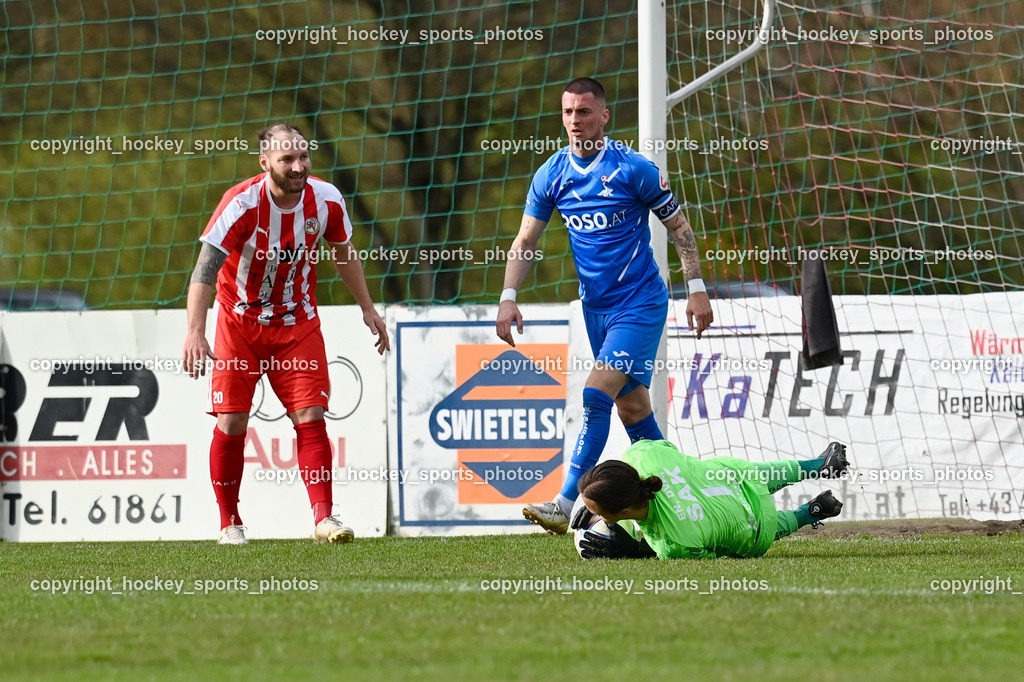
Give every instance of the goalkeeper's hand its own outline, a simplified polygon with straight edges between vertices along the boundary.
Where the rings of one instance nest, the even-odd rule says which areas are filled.
[[[605,538],[588,530],[580,543],[581,555],[583,559],[604,558],[610,559],[633,558],[654,558],[656,554],[646,541],[633,539],[627,531],[617,524],[608,524],[612,534],[610,538]]]
[[[588,528],[595,516],[586,506],[582,506],[573,516],[570,522],[570,529],[577,530]]]

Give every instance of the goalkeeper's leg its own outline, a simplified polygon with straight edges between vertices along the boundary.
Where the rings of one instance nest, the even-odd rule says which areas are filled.
[[[815,525],[825,518],[831,518],[839,515],[843,506],[841,502],[834,497],[831,491],[826,491],[815,498],[810,502],[799,507],[795,510],[778,511],[776,515],[776,540],[789,535],[801,527],[808,525]]]
[[[791,484],[811,478],[839,478],[847,469],[849,464],[846,458],[846,446],[833,441],[818,458],[803,460],[782,460],[761,463],[753,462],[748,464],[758,472],[758,479],[766,484],[772,494]]]

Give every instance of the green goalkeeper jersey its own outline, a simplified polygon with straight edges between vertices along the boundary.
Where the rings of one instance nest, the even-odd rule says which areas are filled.
[[[637,522],[646,540],[661,559],[680,558],[750,557],[762,555],[773,542],[776,529],[776,510],[766,485],[753,474],[749,463],[729,457],[718,457],[703,461],[681,453],[668,441],[642,440],[628,448],[621,459],[637,469],[642,478],[653,475],[662,479],[663,487],[650,502],[647,519]]]

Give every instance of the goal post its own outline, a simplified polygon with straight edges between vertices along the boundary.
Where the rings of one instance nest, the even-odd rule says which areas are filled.
[[[640,140],[665,140],[667,135],[666,102],[668,87],[668,76],[666,58],[665,6],[663,0],[639,0],[638,11],[638,135]],[[653,412],[660,429],[665,433],[667,426],[668,384],[667,374],[663,372],[654,372],[650,389]],[[663,230],[657,228],[661,221],[651,212],[649,216],[653,252],[663,280],[668,284],[669,274],[667,251],[668,243]],[[640,149],[642,154],[655,163],[662,172],[666,172],[668,159],[666,149],[646,149],[641,141]],[[663,366],[667,356],[667,333],[663,330],[656,358],[659,366]]]
[[[756,38],[738,53],[672,93],[668,93],[668,79],[666,43],[666,8],[663,0],[641,0],[638,7],[638,134],[641,153],[666,173],[668,166],[667,145],[645,145],[644,141],[667,141],[668,128],[666,118],[674,106],[755,56],[768,43],[761,36],[767,36],[774,14],[775,0],[763,0],[762,20]],[[651,397],[655,417],[663,433],[667,431],[668,377],[667,372],[656,372],[652,378]],[[652,245],[655,258],[664,281],[669,285],[668,243],[661,230],[652,229]],[[656,358],[657,366],[664,367],[667,363],[667,330],[664,330]],[[653,226],[661,221],[651,212],[648,222]]]

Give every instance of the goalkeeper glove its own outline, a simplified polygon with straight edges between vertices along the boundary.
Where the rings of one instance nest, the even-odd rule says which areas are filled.
[[[588,530],[580,542],[581,555],[583,559],[604,558],[612,559],[631,558],[653,558],[657,556],[655,552],[645,540],[638,541],[631,537],[627,531],[617,524],[609,524],[612,537],[606,538]]]
[[[586,506],[582,506],[573,516],[570,523],[570,528],[574,530],[584,529],[589,527],[595,516]]]

